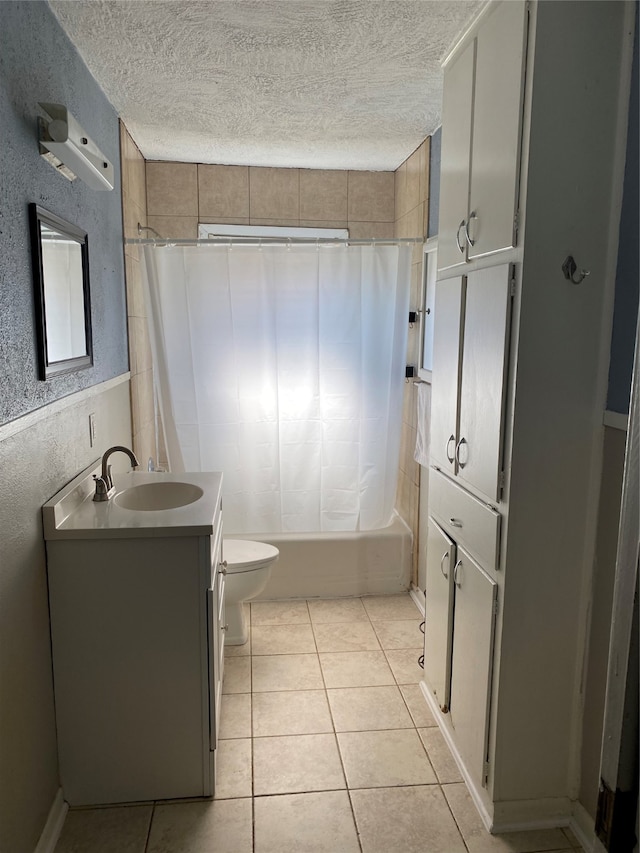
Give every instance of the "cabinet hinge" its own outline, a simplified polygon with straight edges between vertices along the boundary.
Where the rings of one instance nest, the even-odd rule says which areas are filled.
[[[521,211],[517,210],[514,215],[513,228],[514,226],[514,237],[516,238],[513,242],[517,242],[517,236],[520,224],[520,212]]]
[[[504,488],[505,484],[505,474],[504,469],[499,472],[498,481],[498,487],[501,492]]]
[[[488,784],[489,774],[489,770],[490,764],[488,760],[485,760],[483,767],[483,785],[486,787]]]
[[[514,298],[516,291],[516,283],[515,276],[511,278],[510,285],[510,296]]]
[[[497,596],[494,600],[493,605],[493,612],[494,616],[497,616],[499,611],[499,604]]]

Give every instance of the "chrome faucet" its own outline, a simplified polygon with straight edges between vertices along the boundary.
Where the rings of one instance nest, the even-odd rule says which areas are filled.
[[[128,455],[132,465],[135,469],[139,464],[137,458],[131,450],[124,446],[113,446],[104,453],[102,459],[101,477],[94,475],[94,479],[96,486],[96,490],[93,499],[95,501],[107,501],[112,497],[115,491],[111,474],[111,465],[107,463],[111,455],[116,451],[120,451]]]

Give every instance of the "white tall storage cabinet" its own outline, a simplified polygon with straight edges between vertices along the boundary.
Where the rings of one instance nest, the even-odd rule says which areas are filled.
[[[438,281],[436,286],[427,557],[424,693],[459,764],[486,825],[496,831],[569,823],[577,792],[576,747],[579,740],[582,656],[592,561],[609,346],[634,9],[628,2],[509,1],[490,3],[445,63]],[[561,267],[569,254],[589,275],[578,285],[566,279]]]

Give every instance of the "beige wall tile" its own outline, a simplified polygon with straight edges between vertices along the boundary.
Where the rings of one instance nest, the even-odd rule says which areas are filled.
[[[393,222],[395,207],[395,172],[348,171],[348,219],[358,221],[381,222]]]
[[[158,216],[154,215],[148,217],[148,225],[153,228],[163,237],[179,239],[196,239],[198,236],[198,218],[194,216]],[[145,236],[151,238],[155,237],[151,232],[147,232]]]
[[[199,216],[201,222],[219,222],[221,217],[249,217],[249,168],[241,166],[209,165],[198,164],[198,194]]]
[[[215,223],[204,223],[207,224],[223,224],[246,225],[250,225],[250,219],[247,215],[246,217],[217,217]]]
[[[146,165],[144,159],[135,145],[132,141],[131,143],[134,149],[134,156],[130,165],[129,178],[129,192],[136,204],[146,212]]]
[[[406,179],[407,175],[406,166],[406,161],[404,161],[395,172],[395,210],[394,215],[397,220],[407,212],[406,203]]]
[[[153,424],[148,424],[138,433],[134,433],[133,440],[133,449],[143,469],[146,470],[147,463],[149,458],[153,458],[157,463],[157,456],[155,436]]]
[[[130,238],[138,238],[138,223],[146,224],[144,211],[134,202],[128,192],[123,191],[123,221],[124,235],[125,239]]]
[[[252,221],[256,218],[267,219],[293,219],[298,220],[300,215],[299,194],[299,169],[249,167],[250,210],[249,214]]]
[[[251,225],[280,226],[285,226],[298,227],[300,223],[298,219],[258,218],[251,217],[250,222]]]
[[[148,162],[146,167],[147,189],[147,213],[151,215],[198,216],[197,186],[197,164],[191,163],[157,162]]]
[[[369,222],[349,221],[348,226],[350,236],[354,239],[392,239],[395,235],[395,231],[393,222]]]
[[[147,322],[145,318],[137,317],[128,317],[128,324],[129,349],[130,363],[130,369],[132,377],[149,372],[152,368],[152,359]]]
[[[417,150],[413,152],[406,162],[406,172],[407,176],[406,185],[406,211],[412,211],[420,202],[420,181],[422,161],[421,152],[421,145]]]
[[[427,137],[420,148],[421,152],[420,188],[420,201],[424,202],[428,200],[429,196],[430,155],[430,151],[431,137]]]
[[[125,257],[125,271],[127,295],[127,313],[129,317],[144,317],[146,313],[145,308],[140,271],[139,262],[127,255]]]
[[[309,220],[347,220],[347,210],[348,172],[342,171],[300,169],[299,173],[300,189],[300,217]]]
[[[308,220],[302,219],[298,222],[300,227],[320,228],[339,229],[348,229],[348,222],[345,220]]]
[[[132,412],[133,420],[133,434],[142,432],[146,427],[153,426],[155,415],[153,397],[153,381],[152,370],[134,375],[131,379]]]

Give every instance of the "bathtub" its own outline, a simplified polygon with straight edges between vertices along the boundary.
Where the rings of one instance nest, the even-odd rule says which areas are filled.
[[[280,552],[279,560],[273,565],[270,580],[258,600],[269,600],[291,598],[339,597],[399,593],[410,587],[412,548],[412,535],[408,526],[397,514],[387,527],[371,531],[347,532],[250,534],[224,534],[230,538],[256,540],[274,545]]]

